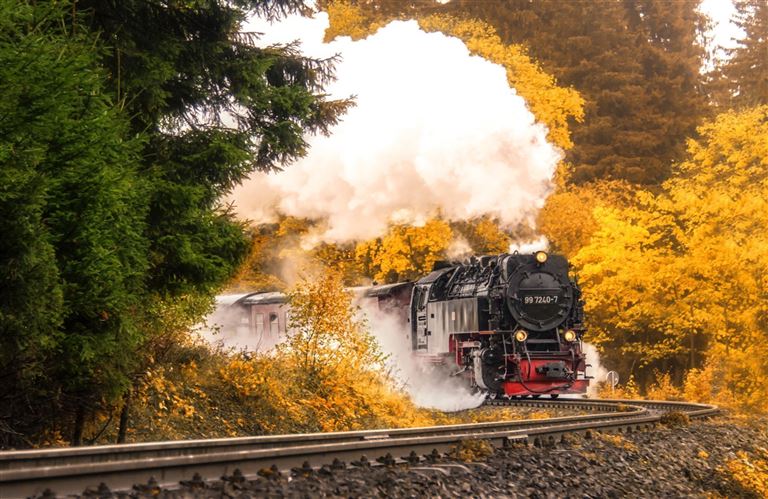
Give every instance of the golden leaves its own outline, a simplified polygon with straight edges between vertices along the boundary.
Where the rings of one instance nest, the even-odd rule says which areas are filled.
[[[435,262],[443,257],[453,238],[453,231],[448,223],[439,219],[432,219],[420,227],[397,225],[391,226],[388,233],[382,238],[357,244],[356,257],[366,275],[373,275],[375,279],[381,282],[394,282],[411,279],[424,275],[431,271]]]
[[[760,497],[768,497],[768,457],[764,451],[762,456],[755,456],[745,451],[737,451],[735,458],[728,460],[724,466],[719,468],[720,473],[723,474],[741,488],[743,493]]]
[[[689,142],[689,156],[659,193],[635,192],[632,203],[595,203],[591,213],[596,225],[585,244],[573,259],[583,286],[593,340],[611,353],[645,365],[685,368],[698,367],[704,355],[719,362],[689,371],[685,385],[684,396],[704,400],[713,400],[745,410],[768,411],[766,379],[767,366],[765,340],[768,329],[768,155],[768,106],[737,113],[725,113],[700,128],[701,139]],[[674,396],[670,379],[650,390],[660,395]],[[563,216],[568,203],[553,204]],[[549,222],[550,229],[558,224]]]

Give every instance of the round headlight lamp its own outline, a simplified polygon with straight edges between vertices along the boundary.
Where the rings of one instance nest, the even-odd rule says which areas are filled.
[[[535,258],[538,263],[542,264],[546,262],[548,258],[548,256],[546,252],[542,251],[539,251],[535,253]]]
[[[566,341],[571,342],[575,341],[577,337],[577,335],[575,331],[571,330],[567,330],[564,334],[563,336]]]
[[[526,331],[521,329],[521,330],[516,331],[515,336],[515,340],[519,342],[523,342],[527,339],[528,335]]]

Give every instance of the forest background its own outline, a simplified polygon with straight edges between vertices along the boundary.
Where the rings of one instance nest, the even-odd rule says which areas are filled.
[[[381,353],[342,288],[370,281],[393,282],[423,275],[461,237],[476,254],[506,252],[511,243],[541,234],[570,259],[584,291],[592,341],[608,366],[631,377],[623,393],[713,402],[745,412],[768,412],[768,324],[768,5],[762,0],[736,0],[737,22],[746,35],[723,61],[710,60],[705,48],[706,22],[695,0],[505,1],[358,0],[318,2],[331,21],[326,37],[364,38],[394,19],[416,19],[422,30],[459,37],[472,53],[505,67],[508,80],[548,130],[549,140],[565,151],[552,192],[534,224],[507,227],[490,217],[459,221],[436,217],[419,226],[391,225],[386,235],[372,240],[301,248],[301,237],[322,221],[284,216],[275,224],[250,226],[236,219],[223,198],[252,172],[279,170],[307,153],[307,134],[328,132],[354,101],[328,99],[322,90],[332,77],[333,60],[306,59],[292,46],[261,48],[240,28],[250,14],[275,18],[307,9],[297,0],[174,3],[24,2],[0,0],[0,162],[0,222],[4,236],[0,245],[0,446],[20,446],[359,428],[376,426],[429,424],[443,416],[417,409],[392,382]],[[224,287],[229,290],[288,290],[295,308],[295,334],[271,356],[212,351],[188,334]],[[294,288],[279,270],[295,259],[323,272]]]

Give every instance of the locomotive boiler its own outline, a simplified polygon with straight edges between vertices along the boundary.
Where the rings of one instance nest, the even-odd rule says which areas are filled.
[[[589,382],[585,372],[586,365],[581,343],[585,328],[580,288],[568,275],[568,263],[564,257],[540,251],[534,254],[508,254],[481,257],[464,264],[445,264],[414,283],[410,305],[410,335],[414,352],[440,363],[453,364],[453,375],[467,376],[476,387],[495,395],[518,396],[537,396],[547,394],[553,397],[566,393],[585,393]]]

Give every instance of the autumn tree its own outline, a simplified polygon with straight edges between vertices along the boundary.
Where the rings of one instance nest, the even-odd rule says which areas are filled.
[[[507,252],[512,241],[508,233],[501,228],[499,221],[487,216],[476,219],[465,221],[456,221],[451,223],[451,227],[454,233],[459,236],[464,238],[473,253],[479,255],[495,254]]]
[[[599,181],[579,185],[563,184],[547,198],[544,206],[539,212],[536,225],[541,234],[546,236],[554,250],[570,257],[575,256],[581,248],[589,244],[593,233],[599,228],[594,212],[595,208],[623,208],[631,206],[636,203],[637,188],[625,181]]]
[[[768,199],[765,194],[768,180],[768,107],[764,106],[720,115],[698,129],[702,139],[689,142],[688,155],[659,195],[639,194],[637,206],[626,209],[599,209],[594,212],[598,227],[589,244],[573,259],[583,284],[594,341],[602,345],[610,361],[626,370],[643,366],[669,372],[680,383],[684,369],[694,367],[701,376],[708,368],[718,381],[710,387],[712,396],[725,394],[742,406],[766,411],[764,383],[759,374],[765,371],[766,293]]]
[[[353,302],[353,295],[345,289],[339,272],[330,271],[316,279],[299,282],[289,294],[291,311],[287,341],[277,346],[277,355],[287,369],[283,374],[291,398],[301,404],[294,404],[290,412],[299,415],[297,419],[304,424],[304,431],[334,431],[369,428],[380,425],[401,426],[404,421],[418,419],[413,406],[403,395],[395,390],[385,368],[386,357],[381,351],[366,322]],[[403,421],[395,424],[395,419],[403,417]]]
[[[432,219],[420,227],[401,225],[392,225],[385,236],[369,241],[359,243],[356,248],[356,257],[365,275],[369,275],[381,283],[390,283],[413,279],[431,272],[435,261],[445,259],[445,253],[453,239],[453,232],[447,222],[439,219]]]
[[[589,243],[572,260],[583,288],[590,325],[589,341],[599,347],[612,367],[627,375],[633,373],[644,384],[650,380],[654,367],[665,372],[674,369],[679,383],[688,359],[686,331],[679,321],[687,319],[688,314],[681,314],[673,293],[684,293],[677,287],[691,285],[685,274],[678,274],[676,249],[679,244],[673,218],[659,214],[653,197],[646,193],[643,206],[622,209],[595,207],[594,214],[599,229],[592,235]]]

